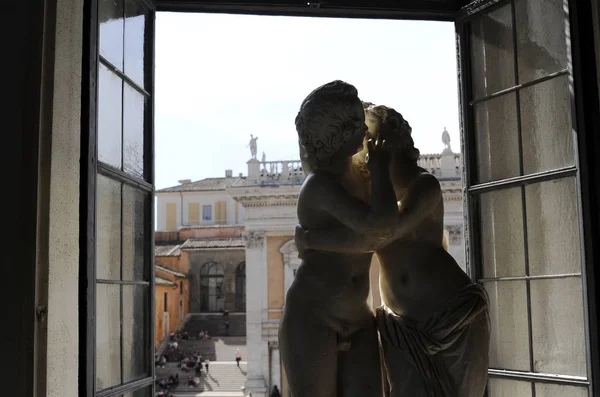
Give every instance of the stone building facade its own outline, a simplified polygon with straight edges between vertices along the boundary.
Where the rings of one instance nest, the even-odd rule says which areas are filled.
[[[246,281],[245,276],[245,244],[242,236],[243,226],[214,225],[215,226],[183,227],[176,231],[155,233],[155,263],[162,263],[171,270],[175,267],[186,274],[189,290],[186,304],[189,309],[186,313],[207,313],[220,312],[226,310],[230,312],[245,312],[246,303],[245,298]]]

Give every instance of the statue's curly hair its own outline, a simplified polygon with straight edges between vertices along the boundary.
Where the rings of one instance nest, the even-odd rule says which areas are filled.
[[[365,130],[364,116],[363,112],[357,111],[361,105],[357,89],[352,85],[342,81],[336,80],[318,87],[307,96],[302,103],[298,114],[295,120],[296,129],[299,137],[300,153],[303,161],[307,161],[312,169],[330,165],[332,157],[343,147],[348,140],[358,134],[364,134]]]
[[[417,162],[419,158],[420,154],[419,150],[414,146],[414,142],[411,136],[412,130],[409,124],[400,113],[392,108],[382,105],[373,106],[369,102],[369,106],[364,106],[367,111],[376,114],[382,121],[380,135],[384,139],[396,149],[396,153],[402,154],[407,160]],[[368,103],[362,103],[365,105]]]

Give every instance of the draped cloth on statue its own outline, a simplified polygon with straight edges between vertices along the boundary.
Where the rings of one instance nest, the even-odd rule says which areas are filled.
[[[488,297],[484,288],[478,284],[470,284],[465,287],[426,321],[419,323],[409,318],[396,315],[386,305],[376,309],[376,315],[392,397],[400,396],[423,397],[481,397],[484,393],[487,377],[490,330],[488,307]]]

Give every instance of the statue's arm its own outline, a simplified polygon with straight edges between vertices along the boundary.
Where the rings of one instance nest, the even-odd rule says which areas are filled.
[[[394,234],[392,238],[388,239],[384,245],[390,242],[403,237],[412,232],[420,225],[423,220],[432,216],[432,211],[443,200],[439,181],[432,174],[424,173],[416,180],[411,188],[406,200],[403,201],[400,207],[396,218],[397,222]]]
[[[319,209],[330,214],[352,231],[378,237],[387,237],[392,236],[396,225],[397,202],[389,176],[388,167],[375,167],[376,171],[371,172],[372,183],[371,196],[371,206],[352,196],[333,178],[325,175],[314,181],[317,188],[313,193]]]
[[[357,233],[348,228],[324,229],[305,229],[297,225],[296,230],[295,239],[299,252],[303,252],[306,249],[313,249],[323,251],[356,254],[374,252],[380,243],[385,241],[379,238],[368,237],[362,234]]]

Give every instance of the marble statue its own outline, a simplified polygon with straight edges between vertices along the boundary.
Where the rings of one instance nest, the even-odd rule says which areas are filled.
[[[262,153],[262,163],[265,163],[266,161],[266,155],[264,151]]]
[[[257,145],[256,141],[258,140],[258,137],[254,137],[253,134],[250,134],[251,139],[250,140],[249,144],[246,146],[250,148],[252,159],[256,159],[257,155]]]
[[[399,113],[390,108],[366,104],[366,122],[369,127],[367,139],[385,139],[391,151],[390,175],[398,204],[394,236],[384,239],[346,227],[316,228],[301,224],[296,230],[296,243],[302,257],[324,252],[355,254],[375,252],[380,264],[380,291],[384,305],[376,310],[377,326],[379,331],[390,397],[483,397],[487,381],[488,355],[490,332],[487,294],[481,285],[473,283],[443,246],[443,199],[439,180],[417,165],[419,152],[414,146],[409,125]],[[355,192],[366,201],[369,193],[379,182],[366,174],[362,165],[366,154],[364,150],[355,156],[355,166],[361,170],[354,173]],[[361,194],[356,186],[363,186]]]
[[[348,253],[309,249],[305,253],[288,293],[279,331],[279,346],[292,397],[382,397],[383,382],[377,332],[374,315],[367,302],[369,291],[369,272],[372,254],[365,252]],[[353,196],[344,183],[344,175],[352,169],[353,155],[362,149],[366,130],[364,111],[355,86],[339,81],[333,81],[314,90],[304,100],[295,121],[303,165],[307,176],[299,194],[297,212],[300,224],[307,229],[334,229],[344,227],[357,233],[377,238],[389,238],[394,231],[397,206],[389,174],[389,155],[382,140],[366,142],[368,159],[366,164],[373,182],[369,204]]]
[[[442,135],[442,140],[445,147],[445,151],[451,151],[451,144],[450,146],[451,141],[450,136],[446,128],[445,126]]]

